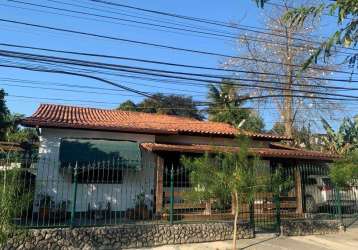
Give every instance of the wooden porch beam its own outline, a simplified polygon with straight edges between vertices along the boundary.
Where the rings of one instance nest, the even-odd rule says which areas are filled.
[[[302,189],[302,180],[300,170],[296,168],[295,171],[295,188],[296,202],[297,206],[296,209],[296,213],[301,214],[303,213],[303,199],[302,194],[303,196]]]
[[[156,213],[160,213],[162,212],[163,204],[163,181],[164,163],[164,159],[158,155],[156,157],[156,171],[155,175],[156,183],[156,204],[155,209],[156,207]]]

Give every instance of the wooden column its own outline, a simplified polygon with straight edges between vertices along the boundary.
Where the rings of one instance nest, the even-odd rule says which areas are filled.
[[[303,213],[303,199],[302,194],[303,196],[302,189],[302,180],[300,170],[296,168],[295,171],[295,187],[296,203],[297,207],[296,208],[296,213],[301,214]]]
[[[163,204],[163,179],[164,163],[164,159],[158,155],[156,157],[156,190],[156,213],[160,213],[162,212]]]

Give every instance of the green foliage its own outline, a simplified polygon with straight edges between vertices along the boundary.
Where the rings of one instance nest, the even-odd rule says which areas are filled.
[[[348,185],[354,181],[358,180],[358,150],[355,150],[343,158],[334,162],[333,165],[330,170],[330,176],[333,182],[337,185],[341,187]]]
[[[241,127],[242,129],[251,131],[258,132],[262,131],[265,125],[261,117],[248,108],[243,108],[242,105],[244,104],[239,95],[239,90],[237,86],[228,81],[222,81],[224,82],[218,85],[213,85],[213,84],[209,86],[208,98],[210,103],[208,108],[209,120],[219,122],[223,122],[228,123],[236,127],[238,126],[245,120],[244,124]]]
[[[329,151],[338,154],[343,154],[343,155],[358,149],[358,119],[357,117],[353,119],[344,118],[342,123],[337,131],[334,131],[333,129],[326,120],[322,119],[323,126],[326,131],[326,137],[322,138],[325,148]]]
[[[10,125],[10,112],[6,105],[5,97],[6,95],[5,91],[2,89],[0,89],[0,141],[5,141],[8,131],[8,129]]]
[[[117,108],[118,110],[129,111],[138,111],[138,108],[136,104],[130,100],[128,100],[120,104],[118,108]]]
[[[0,141],[4,141],[19,142],[19,143],[24,142],[31,140],[37,141],[38,137],[35,129],[29,128],[20,128],[20,122],[25,116],[18,114],[12,114],[7,107],[5,99],[6,93],[1,88],[0,93]]]
[[[21,174],[20,170],[16,169],[11,169],[13,170],[0,171],[0,231],[0,245],[4,243],[8,238],[11,235],[18,230],[12,219],[20,215],[24,208],[26,208],[29,203],[32,199],[33,193],[23,193],[23,182],[20,178]]]
[[[203,202],[213,199],[222,204],[226,204],[230,202],[234,193],[238,193],[240,202],[248,202],[253,200],[254,193],[266,187],[269,181],[269,168],[265,167],[262,161],[256,157],[249,157],[249,142],[245,139],[241,139],[239,143],[240,151],[237,153],[224,152],[226,153],[206,154],[202,157],[192,158],[183,157],[181,161],[183,166],[190,170],[190,179],[193,189],[187,197],[193,201]]]
[[[313,136],[311,132],[310,126],[305,126],[304,124],[301,128],[293,127],[292,133],[293,133],[293,146],[299,147],[307,149],[312,150],[318,149],[318,145],[315,145],[313,141]],[[275,123],[275,124],[271,130],[272,133],[280,135],[284,135],[285,133],[285,126],[281,123]]]
[[[284,16],[284,20],[291,26],[302,26],[307,20],[309,18],[315,19],[321,16],[323,12],[328,11],[329,15],[333,16],[337,15],[337,24],[341,26],[341,28],[335,32],[324,42],[321,45],[311,56],[304,65],[306,69],[311,63],[319,61],[318,60],[321,54],[324,60],[331,56],[331,51],[335,45],[342,45],[346,47],[356,47],[358,40],[358,22],[356,18],[358,14],[358,1],[346,0],[340,0],[338,1],[333,1],[330,3],[325,3],[314,6],[305,6],[288,11]],[[357,56],[352,53],[353,54],[347,58],[350,65],[355,65]]]
[[[158,93],[151,96],[154,98],[145,98],[141,103],[136,104],[129,100],[121,104],[117,109],[129,111],[139,111],[149,113],[155,113],[180,116],[192,118],[200,120],[204,118],[201,113],[197,108],[195,103],[191,97],[184,96],[178,95],[165,95]]]

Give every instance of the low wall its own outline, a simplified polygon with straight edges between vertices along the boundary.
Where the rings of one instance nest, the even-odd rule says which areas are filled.
[[[197,223],[169,225],[150,224],[144,225],[124,225],[112,227],[79,228],[71,229],[67,228],[49,229],[36,229],[30,230],[20,239],[15,237],[9,240],[3,249],[84,249],[120,249],[125,248],[148,247],[169,244],[194,243],[215,241],[232,239],[233,223],[227,222],[216,222],[214,223]],[[254,238],[254,233],[248,224],[239,224],[238,238]]]
[[[336,233],[340,231],[341,227],[341,223],[337,220],[306,220],[302,219],[304,220],[283,220],[281,224],[282,226],[282,234],[285,236],[301,236],[308,235],[321,234]]]

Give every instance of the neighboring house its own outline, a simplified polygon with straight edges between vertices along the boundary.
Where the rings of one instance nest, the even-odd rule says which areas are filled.
[[[240,134],[249,136],[252,141],[251,152],[261,157],[269,165],[280,164],[284,167],[290,163],[305,162],[312,162],[321,165],[334,159],[331,155],[319,152],[308,151],[285,146],[278,143],[291,139],[282,136],[260,133],[252,133],[239,130],[225,123],[209,122],[174,116],[125,111],[43,104],[38,109],[32,116],[23,120],[22,125],[41,129],[39,156],[36,179],[36,194],[49,194],[55,202],[69,201],[73,203],[74,175],[76,171],[81,173],[78,177],[76,190],[77,198],[75,208],[77,212],[83,212],[103,206],[108,206],[112,212],[125,211],[134,207],[141,194],[147,205],[153,213],[160,214],[165,207],[168,173],[172,166],[176,167],[182,154],[197,155],[206,152],[227,151],[237,151],[236,142],[236,135]],[[184,188],[188,186],[187,176],[182,176],[182,181],[186,183],[180,187]],[[296,192],[302,186],[296,181]],[[302,210],[302,204],[298,204],[298,209]]]

